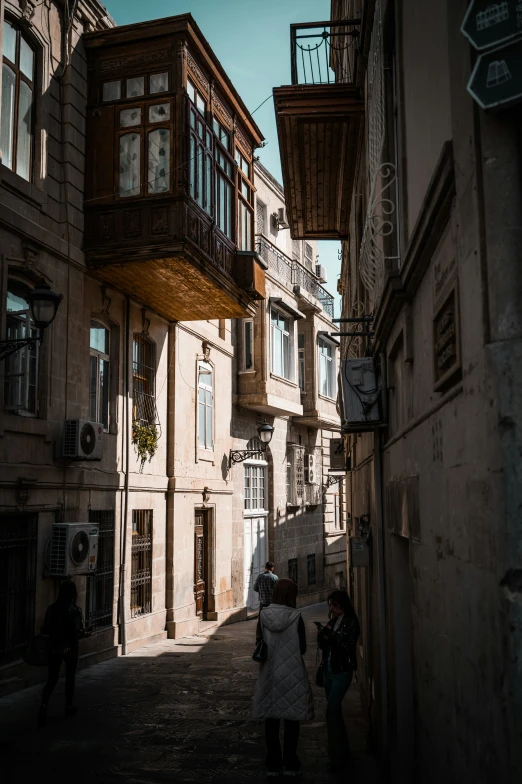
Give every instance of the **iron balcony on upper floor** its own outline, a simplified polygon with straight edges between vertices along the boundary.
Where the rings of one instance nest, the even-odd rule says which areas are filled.
[[[256,252],[267,265],[268,274],[272,274],[279,282],[290,290],[296,295],[308,294],[312,299],[317,301],[319,306],[331,320],[334,316],[334,297],[319,283],[317,276],[299,262],[288,257],[263,235],[259,234],[256,237]]]
[[[291,25],[292,85],[273,89],[287,211],[291,235],[295,239],[342,239],[348,236],[348,229],[352,186],[354,178],[358,145],[363,126],[364,105],[357,83],[358,44],[360,28],[360,19],[299,24]]]

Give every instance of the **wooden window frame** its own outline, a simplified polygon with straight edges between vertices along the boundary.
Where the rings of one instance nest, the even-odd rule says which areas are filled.
[[[237,246],[240,250],[247,251],[253,249],[254,226],[254,197],[255,191],[252,174],[253,172],[253,164],[239,147],[235,146],[235,160],[237,168]],[[247,231],[249,242],[244,243],[250,247],[243,247],[243,220],[242,207],[247,216],[248,224]],[[248,189],[248,196],[245,196],[242,191],[243,186]],[[246,174],[243,169],[243,161],[249,170]]]
[[[2,157],[2,164],[8,169],[25,181],[32,183],[34,179],[33,175],[34,159],[36,107],[35,90],[37,59],[37,49],[22,30],[17,22],[9,17],[5,17],[3,24],[7,22],[16,32],[16,64],[8,59],[4,52],[2,58],[2,65],[8,66],[15,74],[15,102],[13,114],[13,135],[12,158],[12,167],[7,166],[4,161],[5,156]],[[29,171],[29,180],[17,173],[18,131],[18,123],[20,88],[20,81],[25,82],[30,88],[32,93],[31,112]],[[20,41],[22,37],[33,53],[33,77],[32,81],[22,72],[19,65],[20,59]]]
[[[194,203],[212,218],[216,213],[216,180],[214,150],[216,142],[215,135],[205,116],[201,113],[187,94],[187,106],[188,132],[187,136],[189,176],[189,194]],[[199,167],[199,155],[203,155],[203,166]],[[198,132],[200,125],[203,129],[204,140]],[[201,204],[198,198],[202,190]],[[199,180],[203,177],[203,185]]]
[[[158,93],[145,99],[141,98],[131,103],[126,99],[119,104],[115,110],[116,152],[114,164],[115,168],[115,200],[129,203],[140,198],[162,198],[173,193],[174,147],[174,114],[175,106],[172,98],[164,93]],[[157,193],[148,193],[148,137],[150,132],[162,129],[169,131],[169,190]],[[131,133],[137,133],[140,138],[140,180],[139,193],[131,196],[122,196],[119,189],[120,181],[120,138]],[[169,121],[161,121],[153,122],[149,120],[149,108],[160,103],[169,104]],[[141,109],[141,123],[131,126],[121,127],[120,122],[121,112],[128,109]]]

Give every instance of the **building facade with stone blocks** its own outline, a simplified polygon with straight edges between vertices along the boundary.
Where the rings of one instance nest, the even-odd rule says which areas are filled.
[[[298,259],[281,230],[272,243],[295,274],[282,287],[273,275],[269,296],[265,290],[266,248],[256,247],[253,151],[263,138],[190,15],[116,29],[102,5],[79,1],[70,17],[67,5],[5,2],[2,6],[3,70],[0,184],[1,326],[3,342],[37,336],[29,302],[34,287],[48,285],[63,298],[40,346],[36,342],[2,359],[0,506],[0,689],[18,688],[41,677],[21,663],[23,652],[67,574],[75,580],[91,637],[80,642],[81,662],[86,664],[128,651],[166,635],[177,637],[198,632],[202,622],[227,623],[257,610],[252,584],[261,553],[258,519],[266,520],[266,556],[275,558],[283,575],[294,561],[303,601],[312,601],[344,577],[343,564],[331,566],[341,551],[343,513],[335,517],[332,488],[324,500],[321,489],[330,433],[339,427],[335,405],[335,371],[323,370],[324,395],[319,393],[318,367],[336,364],[336,345],[319,360],[318,333],[331,328],[331,298],[318,283],[309,249]],[[261,504],[262,459],[250,463],[247,495],[246,464],[229,467],[230,449],[241,449],[257,435],[258,415],[275,421],[275,437],[266,458],[266,494]],[[317,457],[311,482],[289,501],[286,486],[290,456],[287,445]],[[279,381],[270,375],[271,307],[266,296],[277,297],[280,375],[293,363],[293,377]],[[298,384],[298,321],[307,327],[303,394]],[[92,531],[98,532],[96,574],[87,574],[84,560]],[[258,388],[249,388],[246,345],[260,375]],[[292,320],[291,352],[283,334],[287,316]],[[275,202],[285,206],[278,185]]]
[[[232,434],[234,449],[256,448],[256,428],[266,420],[275,429],[267,453],[232,466],[231,473],[234,490],[234,589],[237,603],[252,611],[257,607],[257,597],[252,590],[252,584],[266,560],[273,560],[278,576],[290,577],[298,583],[300,601],[304,604],[324,599],[336,584],[343,585],[346,579],[344,518],[339,485],[326,486],[329,463],[329,440],[340,425],[336,407],[337,390],[338,344],[329,335],[333,328],[333,298],[316,277],[317,243],[292,241],[285,218],[285,203],[282,187],[261,164],[256,163],[256,250],[266,264],[266,296],[253,319],[236,320],[233,327],[235,343]]]
[[[520,105],[486,113],[466,90],[478,54],[460,29],[465,17],[480,5],[463,1],[439,2],[334,0],[330,28],[338,34],[330,62],[336,79],[326,87],[304,86],[301,71],[291,86],[275,89],[280,140],[295,138],[287,117],[292,98],[299,102],[300,119],[341,89],[352,97],[345,116],[338,107],[317,131],[317,158],[326,162],[328,122],[344,123],[353,146],[342,161],[344,199],[330,215],[332,231],[341,214],[343,317],[369,321],[352,322],[363,335],[342,340],[342,372],[350,374],[344,387],[343,430],[351,469],[346,478],[350,590],[361,624],[358,676],[364,702],[370,709],[373,744],[386,760],[391,780],[404,782],[519,781],[522,774],[520,552],[521,342],[520,226],[522,203],[520,176]],[[293,148],[281,145],[285,188],[303,202]],[[304,222],[312,237],[317,211]],[[502,62],[502,49],[494,51],[495,62]],[[299,230],[300,212],[290,218]],[[316,30],[319,42],[324,24]]]

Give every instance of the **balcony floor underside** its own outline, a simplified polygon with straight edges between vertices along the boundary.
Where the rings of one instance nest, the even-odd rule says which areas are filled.
[[[127,261],[116,264],[91,265],[91,270],[94,275],[114,288],[119,289],[170,321],[183,321],[234,318],[239,318],[252,315],[252,305],[245,293],[231,282],[221,285],[183,258],[165,258],[134,261]]]
[[[288,218],[292,239],[342,239],[348,236],[351,194],[360,136],[363,125],[363,104],[356,86],[345,84],[335,84],[323,86],[314,85],[282,87],[274,89],[274,95]]]

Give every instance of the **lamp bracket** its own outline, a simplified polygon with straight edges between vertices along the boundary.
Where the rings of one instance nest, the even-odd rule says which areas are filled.
[[[229,465],[231,466],[234,464],[242,462],[247,459],[250,459],[262,457],[265,451],[266,450],[231,450],[229,457]]]
[[[328,475],[325,484],[326,489],[335,484],[339,483],[343,476],[339,475]]]
[[[10,340],[0,340],[0,360],[5,358],[28,346],[34,346],[38,343],[41,344],[43,339],[43,330],[40,330],[40,336],[35,338],[30,338]]]

